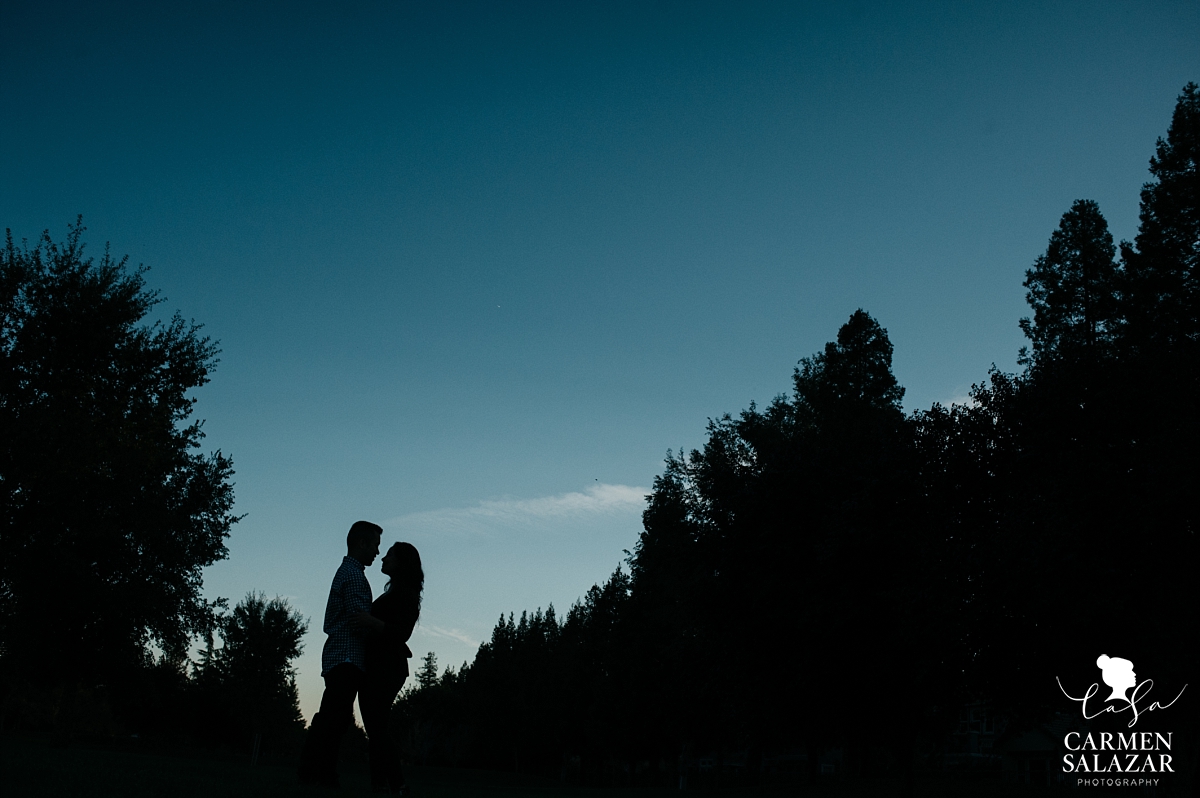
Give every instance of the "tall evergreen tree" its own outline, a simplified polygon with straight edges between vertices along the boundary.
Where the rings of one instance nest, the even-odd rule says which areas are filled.
[[[1195,454],[1200,445],[1200,85],[1189,83],[1178,98],[1165,139],[1160,139],[1150,163],[1151,180],[1142,189],[1139,230],[1133,244],[1122,243],[1129,322],[1124,334],[1128,361],[1122,379],[1125,462],[1119,463],[1127,484],[1122,486],[1129,521],[1122,532],[1134,532],[1145,556],[1128,567],[1143,588],[1139,593],[1142,627],[1181,681],[1200,664],[1200,657],[1175,643],[1178,629],[1195,623],[1200,614],[1200,591],[1191,575],[1200,552],[1196,534],[1200,526],[1200,506],[1193,497],[1200,478],[1200,463]],[[1155,607],[1173,607],[1167,616]]]
[[[903,663],[910,602],[896,574],[910,578],[918,545],[912,538],[911,508],[905,505],[909,472],[908,432],[900,404],[903,393],[891,370],[892,347],[885,329],[860,309],[839,330],[837,339],[796,367],[793,398],[778,397],[761,411],[757,407],[711,422],[704,450],[669,459],[663,475],[656,480],[634,559],[633,607],[656,622],[657,651],[649,658],[663,667],[658,679],[691,688],[667,715],[678,718],[677,732],[695,745],[731,744],[776,745],[830,742],[854,731],[848,720],[867,710],[874,690],[889,669],[880,667],[881,650]],[[707,654],[717,649],[729,654],[715,659]],[[712,694],[713,700],[697,703],[694,697]]]
[[[891,371],[893,348],[886,331],[867,313],[859,308],[839,330],[836,342],[827,343],[823,352],[801,360],[794,377],[796,410],[811,422],[821,420],[821,416],[839,415],[868,408],[881,411],[899,420],[904,392]]]
[[[415,675],[417,685],[422,688],[426,688],[434,686],[438,680],[438,676],[436,655],[433,651],[429,651],[422,660],[421,667]]]
[[[970,487],[976,527],[966,537],[978,542],[975,595],[986,630],[974,664],[990,696],[1027,706],[1044,684],[1043,668],[1077,668],[1081,652],[1101,639],[1138,655],[1167,679],[1185,681],[1196,660],[1175,630],[1195,619],[1198,605],[1190,573],[1197,555],[1198,507],[1190,495],[1199,476],[1194,451],[1200,443],[1200,367],[1197,324],[1196,257],[1200,239],[1198,156],[1200,152],[1200,91],[1190,83],[1179,99],[1167,137],[1160,140],[1142,196],[1141,225],[1135,246],[1123,242],[1120,268],[1111,264],[1110,237],[1093,203],[1075,202],[1026,280],[1033,317],[1021,323],[1034,348],[1022,378],[997,380],[975,393],[982,406],[957,415],[950,448],[978,450],[989,470],[966,479],[976,469],[961,461],[946,478]],[[1080,595],[1089,595],[1088,612],[1074,612]]]
[[[1178,99],[1166,138],[1158,140],[1156,151],[1149,164],[1153,179],[1142,188],[1139,232],[1133,245],[1122,242],[1122,255],[1127,275],[1126,290],[1130,316],[1129,333],[1135,346],[1143,348],[1157,343],[1171,345],[1200,339],[1200,86],[1189,82]]]
[[[1032,365],[1043,364],[1052,359],[1098,359],[1119,324],[1116,250],[1106,221],[1095,202],[1090,200],[1077,200],[1061,219],[1058,229],[1052,235],[1047,250],[1026,273],[1027,300],[1034,313],[1033,317],[1021,319],[1020,326],[1034,347],[1031,355],[1023,355],[1023,361]]]

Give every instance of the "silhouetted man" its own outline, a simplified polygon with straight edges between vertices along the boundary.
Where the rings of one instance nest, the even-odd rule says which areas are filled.
[[[363,624],[352,621],[358,614],[371,611],[372,593],[364,571],[378,556],[382,529],[377,524],[357,520],[347,534],[347,553],[335,575],[328,598],[323,628],[328,637],[322,652],[322,671],[325,687],[319,711],[313,717],[302,752],[299,774],[302,782],[334,787],[338,786],[337,763],[341,739],[353,720],[353,704],[365,678],[365,650]]]

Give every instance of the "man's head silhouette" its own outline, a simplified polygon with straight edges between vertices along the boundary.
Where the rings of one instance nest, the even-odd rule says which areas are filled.
[[[370,566],[378,555],[382,531],[381,527],[373,523],[365,521],[356,521],[351,527],[347,536],[347,554],[356,560],[364,566]]]

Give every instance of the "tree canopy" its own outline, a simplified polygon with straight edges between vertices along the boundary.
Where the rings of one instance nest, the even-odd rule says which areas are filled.
[[[1167,344],[1196,343],[1200,335],[1200,85],[1189,83],[1179,98],[1165,139],[1160,138],[1150,164],[1151,179],[1141,191],[1140,222],[1135,242],[1123,242],[1121,248],[1125,270],[1124,279],[1128,306],[1131,343],[1145,347],[1156,341]]]
[[[1077,200],[1063,216],[1058,229],[1052,234],[1047,251],[1026,274],[1027,301],[1034,311],[1034,317],[1022,319],[1019,325],[1034,346],[1030,363],[1042,363],[1053,358],[1098,358],[1103,347],[1111,341],[1120,324],[1117,278],[1116,249],[1106,221],[1094,200]]]
[[[213,629],[215,607],[201,597],[201,569],[227,556],[225,540],[233,523],[232,461],[220,452],[201,454],[202,422],[193,419],[194,390],[206,383],[217,361],[217,346],[177,314],[168,321],[150,322],[150,313],[162,299],[144,283],[145,268],[129,269],[128,258],[86,257],[81,220],[57,244],[46,231],[34,246],[16,244],[10,230],[0,256],[0,544],[0,631],[9,653],[31,677],[115,673],[143,660],[152,641],[173,656],[181,657],[190,637]]]
[[[214,740],[247,739],[255,733],[286,739],[305,725],[300,710],[294,662],[303,650],[302,639],[308,628],[308,621],[279,596],[268,601],[262,593],[250,592],[229,612],[217,618],[222,646],[216,649],[211,637],[196,666],[191,686],[198,703],[206,704],[207,736]]]

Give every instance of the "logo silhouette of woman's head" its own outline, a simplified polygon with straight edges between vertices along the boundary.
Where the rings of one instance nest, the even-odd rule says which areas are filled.
[[[1097,659],[1096,664],[1102,671],[1102,680],[1114,690],[1107,700],[1119,699],[1129,701],[1125,692],[1136,685],[1137,681],[1132,662],[1126,659],[1102,655]]]

